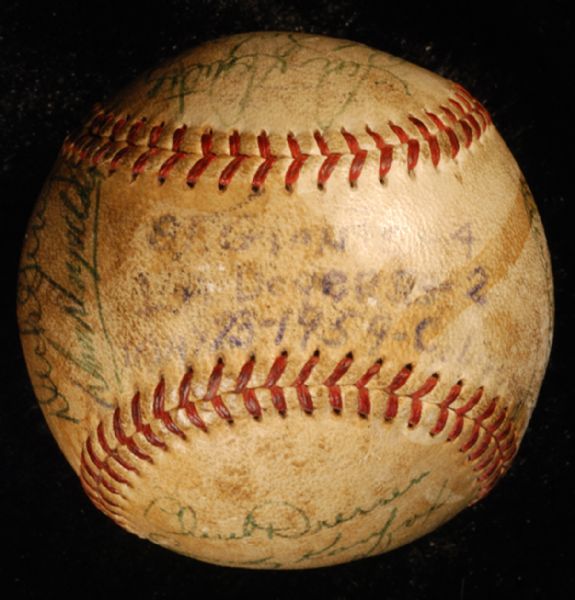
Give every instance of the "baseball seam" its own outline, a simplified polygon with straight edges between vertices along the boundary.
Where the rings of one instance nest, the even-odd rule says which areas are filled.
[[[212,369],[201,403],[211,407],[219,419],[232,424],[234,417],[223,399],[229,394],[241,395],[247,414],[261,422],[263,411],[255,391],[266,391],[270,396],[273,408],[283,417],[287,416],[285,389],[295,389],[300,409],[311,416],[314,411],[312,388],[326,387],[331,408],[336,415],[343,412],[342,389],[356,388],[357,394],[357,415],[367,419],[372,411],[370,392],[377,390],[385,393],[383,416],[386,423],[397,422],[400,402],[410,402],[409,417],[405,424],[411,430],[420,424],[424,406],[435,408],[439,412],[434,424],[427,432],[434,437],[442,433],[452,421],[444,442],[451,443],[461,438],[458,450],[465,454],[476,475],[477,493],[473,503],[485,496],[507,470],[517,450],[517,438],[514,426],[500,397],[493,397],[478,415],[473,411],[484,395],[484,387],[479,387],[466,398],[462,397],[464,381],[458,380],[439,404],[426,398],[436,386],[441,376],[437,373],[430,374],[418,389],[409,393],[401,391],[414,371],[412,364],[404,365],[387,384],[378,384],[376,388],[367,387],[380,371],[383,361],[378,358],[356,382],[343,384],[339,381],[349,369],[354,359],[352,352],[345,355],[322,383],[312,384],[307,381],[321,358],[317,350],[305,363],[292,384],[278,384],[287,366],[288,354],[284,352],[275,358],[263,385],[249,386],[255,364],[255,357],[251,356],[243,365],[235,380],[235,388],[228,393],[219,390],[224,368],[224,361],[220,358]],[[124,498],[122,487],[133,487],[128,478],[129,473],[139,474],[138,464],[143,461],[153,464],[152,449],[168,450],[167,438],[173,435],[187,441],[186,427],[209,433],[209,429],[190,397],[193,370],[189,369],[183,376],[178,387],[178,406],[170,410],[165,409],[166,389],[165,379],[161,377],[155,388],[149,410],[143,411],[140,391],[136,392],[132,398],[129,412],[117,406],[111,420],[112,442],[107,435],[105,422],[101,420],[83,444],[80,467],[80,480],[87,494],[96,506],[118,522],[122,520],[122,509],[117,499]],[[463,436],[465,420],[471,423],[471,432]],[[132,429],[131,433],[126,432],[126,424]],[[144,417],[145,413],[151,416],[148,422]]]
[[[166,152],[170,154],[160,165],[156,173],[158,183],[163,185],[178,163],[191,160],[186,177],[186,184],[192,189],[216,159],[230,159],[215,178],[221,191],[228,189],[245,160],[256,158],[262,159],[251,177],[252,192],[261,192],[269,175],[280,159],[291,160],[283,176],[285,189],[292,192],[311,154],[302,151],[300,142],[292,132],[288,133],[286,139],[289,155],[273,154],[269,134],[262,130],[257,136],[258,154],[242,152],[242,135],[235,129],[228,137],[229,149],[228,153],[216,153],[214,149],[215,132],[209,129],[200,134],[192,132],[186,124],[168,132],[164,122],[153,124],[143,117],[133,123],[130,116],[119,116],[109,112],[101,111],[96,114],[83,133],[67,138],[62,152],[78,164],[85,163],[93,167],[107,163],[109,176],[121,168],[129,168],[133,181],[148,169],[152,159]],[[400,147],[405,147],[407,170],[410,175],[420,162],[422,144],[428,147],[428,155],[433,167],[437,167],[444,156],[438,137],[444,136],[449,158],[455,159],[463,146],[468,149],[478,139],[492,122],[487,110],[461,86],[455,83],[455,92],[434,112],[424,110],[420,116],[407,115],[407,119],[418,135],[410,135],[405,128],[391,121],[387,123],[397,141],[385,140],[383,136],[366,125],[365,130],[374,147],[370,150],[361,147],[358,136],[342,128],[340,132],[345,141],[347,152],[335,152],[331,150],[324,134],[317,130],[312,133],[317,148],[316,155],[324,157],[316,175],[317,187],[323,190],[344,155],[353,156],[347,176],[350,187],[355,187],[362,173],[369,153],[375,151],[379,153],[379,179],[383,184],[395,161],[395,152]],[[191,143],[189,139],[193,134],[200,137],[195,143],[201,153],[184,150],[184,142]],[[170,135],[172,142],[169,148],[159,142]]]

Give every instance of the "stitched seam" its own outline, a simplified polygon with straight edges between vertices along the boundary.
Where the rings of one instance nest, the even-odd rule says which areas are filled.
[[[433,167],[437,167],[442,159],[455,159],[462,147],[469,148],[474,141],[478,140],[492,122],[486,109],[462,87],[456,84],[454,94],[434,112],[427,111],[419,117],[410,114],[405,117],[417,129],[418,137],[410,136],[404,128],[391,121],[387,122],[394,139],[386,139],[367,125],[364,132],[372,139],[375,148],[362,148],[356,135],[342,128],[340,132],[345,142],[346,151],[332,152],[322,132],[315,130],[312,135],[318,149],[308,153],[303,153],[294,133],[287,133],[286,139],[290,154],[273,154],[268,133],[263,131],[257,136],[258,154],[242,152],[242,135],[234,130],[228,138],[229,153],[216,153],[213,149],[214,133],[211,129],[199,135],[200,153],[183,150],[184,141],[189,132],[186,124],[170,132],[165,131],[165,123],[152,124],[144,117],[134,123],[127,117],[120,117],[111,113],[99,112],[82,133],[66,140],[63,149],[64,156],[93,167],[107,162],[109,176],[122,167],[130,169],[133,181],[148,169],[150,160],[162,153],[169,153],[156,172],[158,183],[164,183],[179,162],[195,157],[186,174],[186,184],[193,188],[215,159],[230,159],[217,178],[219,189],[224,190],[228,188],[247,159],[261,159],[251,178],[252,191],[258,192],[263,189],[267,178],[281,158],[292,160],[283,175],[285,188],[292,192],[309,157],[324,156],[316,175],[318,189],[324,189],[343,156],[353,156],[347,175],[350,186],[356,187],[368,156],[379,152],[379,179],[383,183],[396,160],[395,152],[405,146],[407,171],[411,174],[420,162],[422,145],[427,146]],[[172,137],[171,147],[159,144],[160,139],[167,133]],[[450,152],[444,153],[437,138],[444,135]],[[425,120],[431,123],[436,130],[431,132]],[[125,139],[117,140],[124,135]]]
[[[155,388],[150,406],[151,420],[144,421],[140,391],[134,393],[129,410],[116,407],[112,419],[113,438],[106,434],[103,420],[86,439],[81,454],[80,479],[87,494],[98,508],[120,523],[123,517],[120,499],[124,498],[123,489],[132,485],[127,477],[130,472],[139,474],[139,466],[144,462],[154,463],[153,448],[168,451],[167,440],[174,436],[187,440],[189,430],[198,429],[208,434],[209,429],[197,408],[199,403],[210,405],[220,420],[233,424],[234,418],[225,402],[225,397],[232,394],[241,396],[246,413],[258,421],[262,418],[262,409],[255,391],[267,390],[275,410],[285,418],[288,414],[284,391],[291,389],[296,391],[300,409],[311,416],[315,409],[312,391],[316,388],[327,389],[331,409],[338,414],[343,410],[342,391],[353,388],[357,390],[357,415],[367,419],[372,412],[370,392],[385,391],[383,420],[390,423],[397,419],[400,402],[410,402],[409,417],[405,424],[410,429],[420,425],[424,405],[435,407],[439,412],[434,424],[427,432],[432,436],[439,435],[449,427],[445,441],[451,443],[459,440],[458,450],[464,453],[476,474],[477,493],[474,502],[485,496],[507,470],[517,450],[516,432],[500,397],[493,397],[480,414],[472,414],[484,395],[483,387],[478,388],[467,398],[462,397],[464,383],[458,380],[439,404],[426,398],[439,382],[440,374],[432,373],[417,390],[408,393],[401,390],[412,376],[413,366],[408,364],[401,368],[387,385],[367,386],[378,373],[383,363],[380,358],[354,383],[339,383],[354,361],[352,353],[345,355],[322,383],[307,383],[320,358],[317,350],[303,366],[292,384],[279,384],[287,366],[287,351],[275,358],[263,385],[249,386],[256,359],[251,356],[241,368],[233,391],[219,391],[224,369],[223,359],[219,359],[211,372],[204,397],[198,401],[190,400],[193,371],[189,369],[181,379],[178,389],[178,406],[169,410],[165,410],[166,386],[163,376]],[[472,423],[471,431],[463,435],[465,421]],[[162,425],[163,431],[154,431],[151,423]],[[129,423],[132,433],[126,432],[124,423]],[[186,417],[188,426],[180,425]]]

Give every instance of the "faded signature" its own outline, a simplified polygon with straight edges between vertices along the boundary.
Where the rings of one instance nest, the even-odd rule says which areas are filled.
[[[162,513],[161,520],[172,522],[173,529],[153,532],[147,537],[157,543],[164,543],[185,554],[184,545],[178,538],[190,537],[207,540],[232,542],[260,536],[269,540],[278,539],[313,539],[314,535],[324,531],[333,531],[333,538],[321,547],[309,550],[293,561],[293,564],[353,552],[352,559],[370,556],[383,551],[393,545],[395,535],[402,529],[413,527],[417,523],[425,523],[430,516],[444,505],[448,499],[447,480],[443,482],[435,499],[425,511],[411,514],[406,518],[401,518],[394,503],[420,484],[431,474],[428,470],[413,478],[403,488],[397,488],[366,506],[359,506],[346,513],[339,513],[328,519],[312,520],[303,508],[286,501],[267,501],[254,506],[245,516],[240,530],[226,532],[210,531],[199,523],[198,515],[192,506],[170,496],[162,496],[149,503],[144,512],[145,516],[153,521],[155,514]],[[385,508],[389,509],[383,519],[379,519],[380,525],[368,534],[354,540],[349,530],[341,531],[342,526]],[[285,566],[270,555],[241,564],[264,564],[270,568]]]
[[[101,358],[97,354],[95,342],[96,328],[102,331],[109,346],[113,362],[114,357],[105,323],[99,293],[99,273],[97,259],[98,229],[98,216],[100,197],[101,174],[96,170],[84,171],[63,162],[62,168],[51,178],[49,186],[58,186],[58,194],[44,192],[39,200],[29,226],[29,238],[22,257],[19,279],[18,304],[20,331],[23,338],[32,337],[34,358],[31,362],[31,374],[36,383],[35,388],[40,403],[48,407],[48,414],[74,422],[79,421],[72,413],[70,403],[56,383],[52,353],[56,353],[83,373],[82,382],[78,378],[72,382],[99,404],[108,408],[113,407],[105,398],[110,387]],[[58,256],[63,262],[62,269],[42,256],[42,246],[48,220],[48,198],[58,205],[63,225],[64,243]],[[60,318],[55,328],[53,313],[46,319],[45,308],[46,298],[50,298],[60,312]],[[67,327],[73,333],[63,342],[60,333]],[[116,379],[119,380],[118,370],[114,368]]]
[[[212,109],[222,124],[229,125],[249,107],[271,76],[278,77],[281,86],[281,77],[290,70],[313,65],[317,78],[310,82],[310,91],[317,99],[316,108],[318,124],[325,128],[352,104],[362,87],[371,79],[377,84],[391,81],[406,94],[410,94],[407,82],[392,71],[393,65],[400,60],[375,51],[370,52],[364,61],[360,61],[345,52],[348,48],[360,45],[350,42],[335,44],[327,53],[305,43],[305,39],[290,35],[278,34],[276,45],[268,44],[265,51],[258,48],[256,36],[250,35],[243,37],[224,54],[211,62],[188,62],[184,59],[176,62],[174,66],[155,69],[148,73],[145,80],[148,85],[147,98],[177,103],[177,109],[182,115],[186,108],[186,102],[190,97],[200,94],[208,98]],[[326,85],[331,77],[344,77],[346,81],[346,92],[344,97],[322,115],[319,108],[328,109],[324,101]],[[229,77],[233,77],[234,103],[222,105],[222,95],[219,85]],[[306,53],[299,53],[305,47]]]

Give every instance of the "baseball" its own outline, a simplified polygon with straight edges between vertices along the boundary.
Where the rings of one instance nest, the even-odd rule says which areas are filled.
[[[553,323],[552,277],[544,231],[528,185],[485,108],[463,87],[401,59],[352,41],[303,34],[266,32],[237,35],[206,43],[153,68],[111,100],[97,106],[80,131],[67,139],[32,213],[22,252],[17,316],[29,375],[50,430],[93,504],[126,530],[179,553],[211,563],[249,568],[301,569],[336,564],[386,552],[426,534],[488,494],[512,464],[535,404],[549,355]]]

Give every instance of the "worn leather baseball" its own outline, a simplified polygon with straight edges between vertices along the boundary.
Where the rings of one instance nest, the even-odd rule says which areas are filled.
[[[209,562],[255,568],[303,568],[334,564],[382,553],[424,535],[488,493],[511,465],[535,403],[549,355],[552,326],[552,282],[546,243],[539,216],[521,172],[482,105],[458,85],[400,59],[353,42],[303,34],[259,33],[238,35],[202,45],[150,71],[109,102],[97,108],[80,133],[67,139],[32,214],[22,256],[19,289],[19,324],[30,378],[50,429],[93,503],[125,529],[183,554]]]

